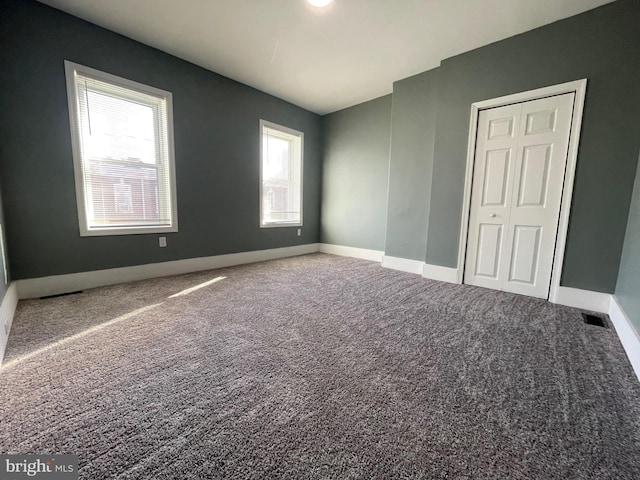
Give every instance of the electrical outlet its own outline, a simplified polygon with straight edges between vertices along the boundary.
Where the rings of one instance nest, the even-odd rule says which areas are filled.
[[[301,229],[299,229],[301,228],[297,229],[297,236],[301,236]]]
[[[166,237],[159,237],[159,247],[166,247],[167,245]]]

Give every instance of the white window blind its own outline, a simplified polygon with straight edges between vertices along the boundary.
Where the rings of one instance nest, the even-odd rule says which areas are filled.
[[[303,133],[289,128],[261,120],[261,227],[280,226],[297,226],[302,225],[302,195]]]
[[[172,136],[171,99],[170,93],[65,61],[66,65],[73,143],[80,230],[82,235],[102,235],[136,233],[151,233],[177,231],[176,207]]]

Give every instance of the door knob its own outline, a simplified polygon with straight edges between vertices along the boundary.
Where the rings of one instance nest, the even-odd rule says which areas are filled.
[[[489,216],[492,218],[495,218],[496,216],[496,214],[495,213],[491,213]]]

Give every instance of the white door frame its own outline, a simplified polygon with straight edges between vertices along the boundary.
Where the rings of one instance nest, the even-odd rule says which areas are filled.
[[[473,171],[475,158],[478,117],[481,110],[534,100],[546,97],[570,93],[575,93],[574,99],[573,112],[562,195],[559,220],[550,286],[549,301],[556,303],[560,282],[564,258],[577,159],[587,80],[582,79],[574,81],[478,102],[471,104],[470,124],[463,203],[459,245],[457,272],[457,283],[463,283],[467,241]]]

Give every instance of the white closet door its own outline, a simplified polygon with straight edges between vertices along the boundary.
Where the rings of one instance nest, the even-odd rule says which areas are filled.
[[[481,111],[479,116],[476,153],[474,164],[474,171],[465,273],[465,283],[502,290],[501,265],[505,248],[513,185],[513,175],[520,119],[521,105],[515,105]]]
[[[533,101],[481,111],[478,120],[477,139],[465,268],[465,283],[547,299],[551,275],[572,116],[573,93]]]

